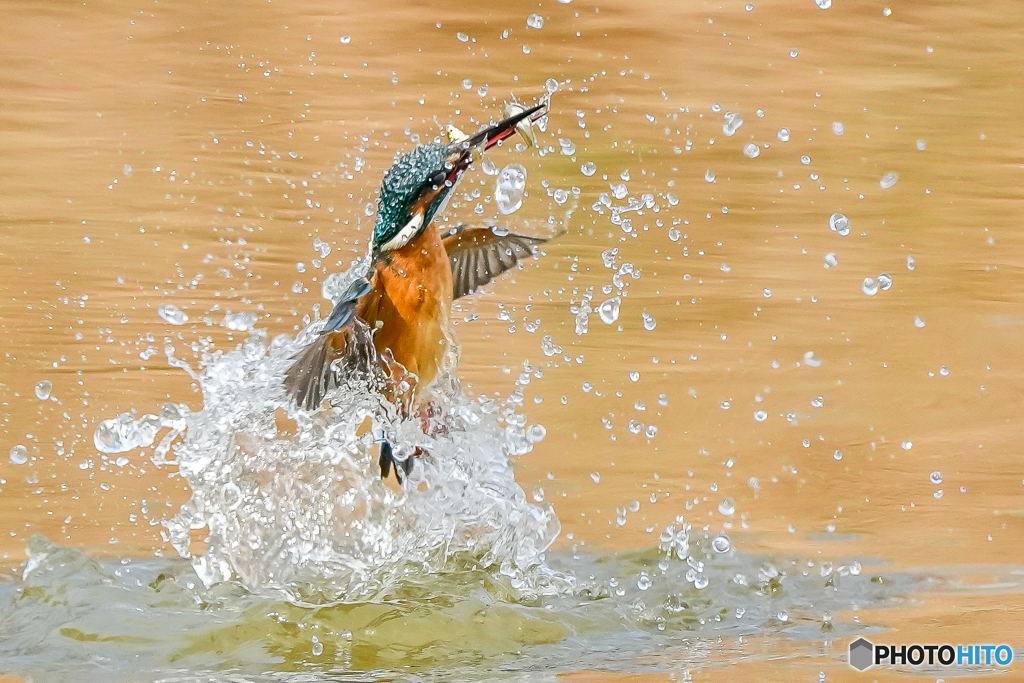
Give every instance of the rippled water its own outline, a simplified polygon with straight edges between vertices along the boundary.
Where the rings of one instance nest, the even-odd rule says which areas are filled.
[[[387,13],[327,2],[116,4],[105,0],[73,6],[28,2],[5,7],[0,68],[0,385],[6,458],[0,459],[0,676],[42,680],[248,680],[689,680],[840,679],[851,675],[842,654],[854,633],[905,641],[1021,643],[1024,471],[1019,457],[1024,253],[1018,81],[1024,65],[1014,0],[910,4],[805,0],[717,2],[389,5]],[[341,273],[366,252],[378,184],[395,155],[455,124],[464,132],[501,117],[513,95],[527,101],[552,91],[552,110],[533,147],[508,142],[477,165],[447,209],[450,222],[482,221],[534,236],[561,233],[540,258],[456,307],[460,360],[443,385],[442,429],[424,437],[359,390],[337,396],[335,409],[311,418],[286,405],[275,382],[297,335],[322,314]],[[431,452],[407,492],[373,475],[379,431],[399,431]],[[496,193],[510,164],[522,166],[522,184]],[[897,680],[908,672],[879,670],[870,680]]]

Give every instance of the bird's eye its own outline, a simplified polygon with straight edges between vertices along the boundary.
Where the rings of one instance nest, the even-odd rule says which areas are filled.
[[[431,179],[431,184],[435,190],[438,189],[444,185],[447,178],[447,173],[442,170],[434,174]]]

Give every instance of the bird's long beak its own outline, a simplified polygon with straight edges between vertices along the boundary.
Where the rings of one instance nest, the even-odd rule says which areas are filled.
[[[480,148],[484,150],[489,149],[501,141],[515,133],[520,122],[533,123],[547,114],[548,102],[541,103],[511,116],[491,126],[485,128],[466,139],[463,144],[466,149],[475,149]]]

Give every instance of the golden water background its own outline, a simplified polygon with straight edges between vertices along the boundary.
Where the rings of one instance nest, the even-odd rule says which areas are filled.
[[[509,91],[533,99],[551,76],[565,83],[553,99],[544,155],[497,150],[495,163],[521,162],[529,169],[528,199],[504,224],[518,231],[544,235],[549,215],[563,216],[542,185],[581,191],[566,234],[540,260],[461,307],[456,332],[462,345],[461,377],[473,392],[508,394],[525,360],[544,372],[527,387],[525,412],[548,436],[517,463],[517,478],[527,492],[540,485],[563,521],[558,547],[606,552],[651,546],[665,525],[681,514],[697,529],[726,530],[740,551],[788,558],[858,560],[867,567],[947,573],[979,588],[969,598],[936,595],[862,618],[931,642],[991,642],[1021,630],[1024,460],[1021,453],[1024,311],[1023,15],[1018,2],[836,0],[824,11],[811,0],[592,2],[392,2],[373,9],[355,2],[90,2],[3,2],[0,26],[0,403],[4,412],[0,472],[0,553],[7,568],[22,561],[25,538],[35,531],[98,556],[145,556],[162,547],[157,520],[188,498],[181,481],[135,452],[125,467],[103,463],[91,442],[96,423],[123,411],[156,412],[165,400],[202,405],[194,384],[163,357],[167,336],[180,350],[204,336],[226,349],[244,337],[219,326],[226,312],[255,312],[271,334],[293,333],[318,301],[321,279],[363,253],[372,219],[363,213],[392,157],[451,120],[466,130],[500,116]],[[570,307],[592,286],[596,306],[612,276],[600,254],[613,248],[637,270],[614,326],[591,316],[587,335],[576,336]],[[627,170],[629,196],[654,195],[660,210],[629,214],[636,238],[591,208]],[[483,192],[449,207],[452,220],[470,220],[494,183],[477,169],[462,190]],[[848,675],[841,661],[825,654],[797,664],[799,681],[826,667],[834,680]],[[758,679],[762,671],[742,663],[700,675],[721,680]],[[189,324],[172,328],[156,314],[164,303],[187,312]],[[862,282],[888,272],[892,288],[867,296]],[[725,112],[740,112],[745,123],[730,137],[722,130]],[[28,447],[29,463],[12,465],[5,452],[18,443]],[[314,238],[333,244],[332,253],[315,269]],[[849,217],[849,236],[828,229],[835,211]],[[39,401],[32,387],[41,379],[53,382],[52,400]],[[658,427],[653,439],[629,431],[630,420]],[[615,508],[641,503],[620,527]],[[541,349],[545,335],[563,350],[550,358]],[[575,144],[574,157],[559,154],[559,137]],[[717,511],[724,498],[735,500],[734,516]],[[526,25],[532,12],[545,19],[540,30]]]

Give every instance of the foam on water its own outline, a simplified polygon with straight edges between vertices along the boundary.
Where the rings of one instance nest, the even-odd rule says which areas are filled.
[[[424,425],[420,418],[401,419],[394,406],[367,387],[346,386],[329,394],[330,406],[312,415],[292,405],[280,381],[294,354],[317,334],[317,321],[293,339],[282,334],[269,342],[265,330],[252,329],[249,339],[231,351],[206,351],[193,371],[166,349],[170,363],[189,371],[202,389],[203,408],[195,413],[170,403],[167,417],[122,415],[101,425],[96,439],[108,452],[151,445],[160,426],[173,428],[162,444],[184,435],[171,446],[175,464],[190,486],[192,497],[166,525],[166,538],[183,557],[189,557],[197,574],[207,586],[234,579],[253,591],[281,591],[292,601],[321,602],[371,599],[397,583],[425,573],[482,568],[505,576],[517,591],[548,593],[572,590],[572,580],[545,569],[543,553],[559,533],[559,522],[550,504],[530,502],[514,480],[509,458],[529,452],[540,430],[527,428],[525,417],[514,411],[521,398],[518,390],[505,402],[465,396],[454,373],[458,352],[454,344],[434,390],[434,409]],[[395,445],[398,458],[418,447],[423,450],[401,492],[381,482],[376,446],[384,432]],[[324,295],[332,296],[366,267],[358,261],[350,271],[325,281]],[[196,540],[205,540],[205,549],[194,554],[189,549]],[[166,447],[153,460],[161,463]]]

